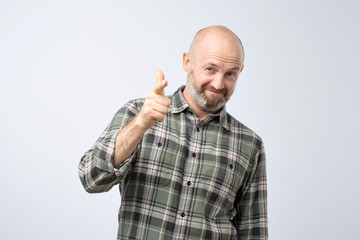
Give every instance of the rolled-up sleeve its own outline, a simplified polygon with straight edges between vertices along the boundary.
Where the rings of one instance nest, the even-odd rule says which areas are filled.
[[[82,184],[86,191],[92,193],[105,192],[110,190],[115,185],[122,182],[131,169],[131,163],[133,156],[133,154],[126,159],[119,167],[114,168],[113,163],[115,148],[115,143],[116,137],[120,130],[129,123],[134,116],[138,113],[140,103],[135,100],[128,103],[120,109],[95,143],[82,157],[79,164],[79,176]]]

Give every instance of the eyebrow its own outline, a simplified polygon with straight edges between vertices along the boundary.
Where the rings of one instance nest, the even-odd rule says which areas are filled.
[[[212,62],[208,62],[204,64],[203,67],[210,66],[219,68],[218,67],[218,65]],[[240,71],[240,67],[233,67],[235,68],[232,68],[229,70],[226,71]]]
[[[210,62],[207,63],[202,66],[204,67],[209,66],[218,68],[219,66],[214,63]],[[240,67],[234,67],[228,70],[225,71],[228,72],[234,71],[238,72],[240,71]]]
[[[204,64],[203,67],[210,66],[217,67],[219,66],[211,62],[208,62]]]
[[[240,67],[234,67],[236,68],[232,68],[230,71],[240,71]]]

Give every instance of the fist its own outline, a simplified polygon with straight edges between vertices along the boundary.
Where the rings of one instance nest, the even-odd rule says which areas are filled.
[[[156,84],[150,91],[146,98],[143,106],[139,114],[139,116],[143,126],[150,128],[155,125],[156,122],[162,122],[165,116],[168,111],[168,109],[171,104],[171,100],[164,96],[164,90],[168,83],[165,79],[164,75],[161,70],[156,70]]]

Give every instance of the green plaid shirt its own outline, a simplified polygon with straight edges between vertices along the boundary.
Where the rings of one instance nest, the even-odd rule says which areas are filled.
[[[146,132],[132,155],[118,168],[114,168],[112,164],[114,154],[115,136],[141,109],[144,99],[137,99],[129,102],[117,112],[112,121],[91,149],[84,154],[79,165],[80,180],[87,192],[101,192],[110,190],[118,182],[122,199],[119,215],[118,239],[156,240],[161,239],[267,239],[267,198],[265,156],[262,140],[255,133],[232,117],[223,109],[220,113],[211,115],[200,121],[193,110],[188,107],[180,89],[171,97],[172,103],[163,122],[157,124]]]

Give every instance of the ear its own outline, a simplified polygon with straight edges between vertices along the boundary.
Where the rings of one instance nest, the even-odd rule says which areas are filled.
[[[188,74],[190,70],[190,57],[188,52],[184,52],[183,55],[183,68]]]

